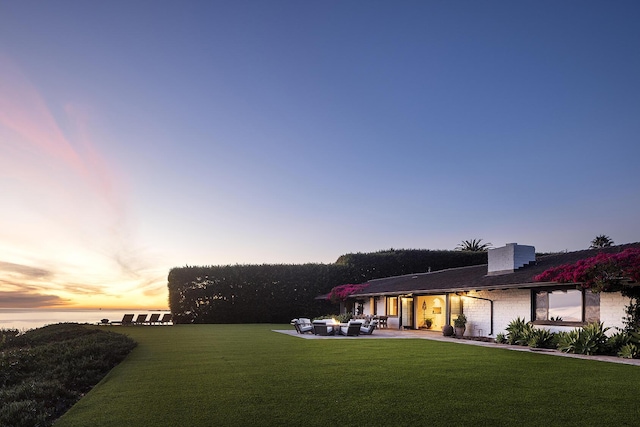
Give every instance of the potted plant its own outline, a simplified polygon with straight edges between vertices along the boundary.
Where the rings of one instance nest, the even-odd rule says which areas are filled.
[[[433,323],[433,319],[431,318],[426,318],[424,324],[426,328],[427,329],[431,329]]]
[[[455,335],[457,338],[461,338],[464,334],[466,327],[467,317],[462,313],[458,315],[458,316],[454,321]]]

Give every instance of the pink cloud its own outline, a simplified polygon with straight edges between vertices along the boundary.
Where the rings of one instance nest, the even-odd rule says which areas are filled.
[[[56,162],[68,170],[72,171],[82,180],[89,183],[95,192],[109,203],[121,215],[121,201],[115,186],[118,177],[110,167],[92,141],[88,130],[89,116],[87,111],[71,105],[65,105],[62,110],[65,114],[64,118],[68,127],[66,134],[39,91],[25,76],[14,62],[10,58],[0,55],[0,125],[10,130],[21,138],[12,140],[16,150],[23,151],[38,155],[44,155],[48,161]],[[12,144],[9,140],[4,144]]]
[[[36,89],[24,76],[13,62],[6,57],[0,55],[0,61],[3,65],[0,81],[0,124],[12,130],[23,138],[34,149],[40,150],[53,157],[61,160],[78,171],[83,169],[82,163],[77,154],[66,139],[41,96]]]

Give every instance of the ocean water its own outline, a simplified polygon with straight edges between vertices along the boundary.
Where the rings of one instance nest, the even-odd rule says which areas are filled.
[[[0,308],[0,329],[17,329],[22,331],[41,327],[52,324],[69,322],[80,323],[98,324],[103,319],[109,319],[109,321],[120,321],[125,314],[145,314],[160,313],[162,314],[171,312],[167,310],[122,309],[115,310],[107,309],[6,309]]]

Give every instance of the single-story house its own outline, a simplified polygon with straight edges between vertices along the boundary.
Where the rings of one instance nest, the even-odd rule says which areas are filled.
[[[616,327],[622,328],[629,299],[618,292],[608,292],[594,293],[576,283],[536,282],[533,277],[549,269],[596,256],[599,252],[616,253],[629,248],[640,248],[640,243],[622,245],[599,249],[568,252],[536,257],[534,246],[511,243],[503,247],[490,249],[488,253],[488,264],[370,280],[367,286],[349,296],[347,302],[353,304],[360,314],[388,316],[388,327],[416,329],[425,327],[426,319],[431,319],[431,329],[440,330],[446,325],[452,325],[459,314],[464,313],[467,318],[465,335],[492,337],[505,331],[510,322],[519,317],[553,331],[568,330],[593,322],[602,322],[614,332]]]

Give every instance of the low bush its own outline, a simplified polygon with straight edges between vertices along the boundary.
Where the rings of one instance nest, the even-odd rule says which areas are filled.
[[[506,339],[508,344],[515,345],[528,345],[529,338],[534,328],[533,327],[530,322],[527,322],[519,317],[510,323],[506,329],[507,331]]]
[[[131,338],[120,334],[89,328],[75,324],[56,324],[19,334],[2,336],[10,336],[0,346],[0,401],[4,402],[0,409],[0,426],[49,426],[104,377],[106,373],[123,360],[136,344]]]
[[[528,333],[528,338],[527,343],[529,347],[536,348],[542,348],[553,349],[557,347],[557,343],[556,334],[545,329],[538,329],[532,328]]]
[[[613,355],[617,355],[623,347],[630,343],[630,337],[627,333],[623,332],[617,332],[609,337],[606,343],[606,354]]]
[[[640,348],[634,344],[633,343],[629,343],[622,346],[618,352],[618,356],[622,358],[632,359],[636,359],[640,358]]]
[[[19,330],[17,329],[0,329],[0,350],[3,346],[7,345],[19,335]]]
[[[619,333],[611,337],[612,339],[618,335],[622,337],[615,339],[617,340],[610,344],[610,351],[617,351],[616,353],[619,357],[636,359],[640,358],[640,330],[631,330],[633,331]],[[616,349],[616,343],[618,346]]]
[[[608,339],[606,332],[609,328],[604,327],[602,322],[596,322],[586,325],[585,327],[568,332],[559,332],[558,349],[564,352],[589,355],[602,354],[607,354],[607,343]]]
[[[336,319],[339,323],[345,323],[352,319],[354,317],[353,313],[349,312],[350,313],[336,314],[330,314],[317,317],[312,320]]]

